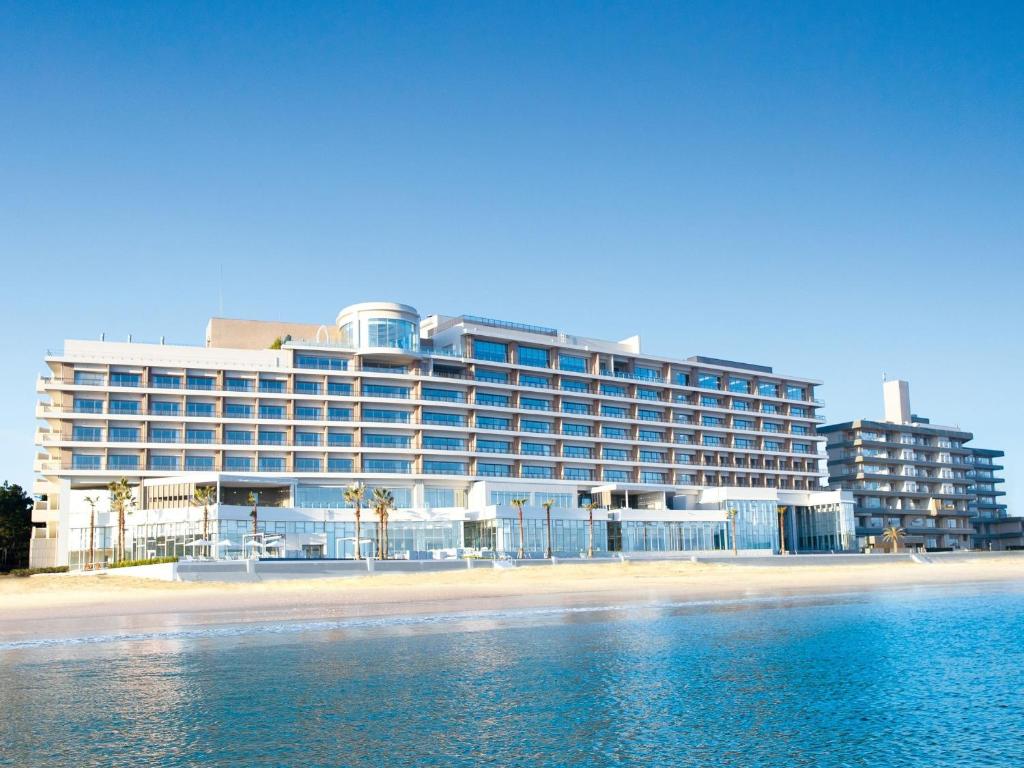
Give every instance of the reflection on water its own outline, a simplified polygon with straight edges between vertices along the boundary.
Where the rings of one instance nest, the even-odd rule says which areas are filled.
[[[0,647],[0,764],[27,765],[406,765],[881,766],[1017,766],[1024,737],[1024,594],[1018,586],[950,591],[903,591],[855,597],[511,612],[428,619],[353,620],[272,627],[216,628],[92,642]]]

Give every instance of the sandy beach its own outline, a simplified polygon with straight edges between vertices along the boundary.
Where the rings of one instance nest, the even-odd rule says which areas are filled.
[[[1024,557],[983,558],[920,564],[909,562],[865,562],[861,564],[751,566],[685,562],[659,562],[592,565],[576,564],[506,570],[485,569],[410,575],[402,574],[235,584],[159,582],[122,577],[58,575],[0,579],[0,642],[46,638],[153,631],[218,624],[502,610],[546,606],[572,606],[856,592],[893,588],[991,582],[1024,582]]]

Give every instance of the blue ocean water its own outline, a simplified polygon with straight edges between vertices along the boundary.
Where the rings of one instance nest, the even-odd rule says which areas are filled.
[[[945,589],[925,588],[836,596],[489,612],[466,615],[207,628],[120,637],[0,644],[0,765],[238,766],[1001,766],[1024,766],[1024,584]]]

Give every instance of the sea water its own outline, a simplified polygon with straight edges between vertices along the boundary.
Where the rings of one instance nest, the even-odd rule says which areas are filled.
[[[1024,584],[909,589],[818,597],[600,605],[433,616],[189,628],[147,634],[91,636],[0,644],[0,765],[23,766],[786,766],[1023,766],[1024,751]]]

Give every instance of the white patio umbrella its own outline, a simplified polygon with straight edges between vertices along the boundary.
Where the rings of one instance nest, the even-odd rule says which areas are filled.
[[[189,542],[184,545],[186,547],[196,547],[209,546],[214,543],[210,540],[200,539]]]

